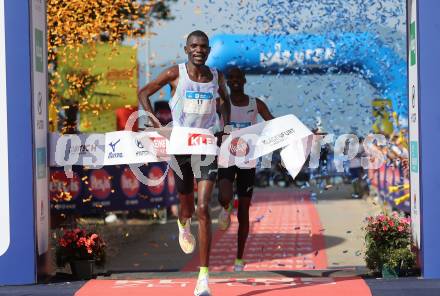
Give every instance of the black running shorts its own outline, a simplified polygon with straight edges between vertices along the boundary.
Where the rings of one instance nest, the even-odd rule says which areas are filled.
[[[236,166],[232,166],[227,168],[219,168],[218,173],[219,177],[218,178],[219,180],[226,179],[232,182],[232,183],[236,180],[237,193],[238,197],[252,197],[255,182],[255,178],[256,168],[240,168]]]
[[[200,180],[209,180],[215,182],[217,175],[217,157],[213,155],[174,155],[170,157],[173,164],[173,168],[176,184],[176,188],[178,193],[185,194],[189,194],[193,192],[194,188],[194,177],[198,183]],[[182,175],[182,179],[179,175],[175,168],[180,168]]]

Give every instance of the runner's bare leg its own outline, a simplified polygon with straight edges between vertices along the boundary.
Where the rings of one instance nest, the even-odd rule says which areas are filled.
[[[214,186],[214,182],[209,180],[202,180],[198,182],[198,194],[197,211],[197,215],[199,223],[199,227],[200,265],[202,267],[209,267],[209,258],[211,246],[211,241],[212,237],[211,230],[211,219],[210,215],[209,206],[210,201]]]
[[[232,199],[233,195],[233,186],[231,181],[225,178],[223,178],[219,180],[219,199],[218,199],[221,206],[226,209],[228,208]]]
[[[195,209],[194,202],[194,193],[184,194],[180,193],[178,194],[179,200],[179,207],[178,216],[179,220],[182,225],[185,225],[187,220],[191,218],[194,213]]]
[[[239,224],[238,233],[237,259],[242,259],[246,242],[249,232],[249,210],[251,202],[251,197],[239,197],[238,211],[237,216]]]

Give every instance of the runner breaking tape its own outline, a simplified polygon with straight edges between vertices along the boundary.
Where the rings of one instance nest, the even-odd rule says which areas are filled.
[[[208,129],[214,133],[219,130],[219,119],[216,112],[218,108],[225,122],[229,124],[230,112],[230,104],[223,77],[217,70],[207,67],[205,63],[210,52],[209,39],[203,31],[195,31],[190,33],[186,41],[185,52],[188,57],[188,62],[173,66],[167,69],[142,89],[139,93],[139,99],[145,110],[153,114],[149,98],[165,85],[170,84],[172,97],[169,104],[172,112],[173,127],[184,127]],[[172,157],[181,172],[182,179],[176,174],[176,185],[180,201],[178,222],[179,234],[179,243],[183,251],[188,254],[193,252],[196,244],[195,239],[190,230],[191,218],[195,210],[193,187],[195,176],[198,187],[197,215],[199,223],[200,270],[194,294],[207,296],[211,294],[208,283],[209,277],[208,271],[211,240],[211,219],[208,207],[217,175],[217,157],[212,155],[187,155],[182,154]],[[212,138],[192,134],[192,138],[187,140],[191,145],[202,145],[212,141]],[[153,127],[161,127],[159,121],[153,117]]]
[[[237,194],[239,199],[237,216],[239,224],[238,233],[238,237],[237,256],[234,265],[234,271],[242,271],[244,267],[243,255],[245,246],[249,231],[249,211],[255,180],[255,169],[256,161],[252,161],[247,164],[238,166],[236,165],[225,168],[219,168],[219,201],[222,207],[218,220],[220,230],[225,230],[229,227],[231,220],[230,216],[232,209],[231,201],[233,196],[233,183],[236,181]],[[268,109],[265,103],[259,99],[251,97],[245,94],[244,90],[244,86],[246,82],[245,74],[238,68],[234,67],[227,72],[227,84],[230,90],[231,104],[231,124],[234,129],[242,128],[250,126],[256,123],[258,113],[265,120],[270,120],[274,118]]]

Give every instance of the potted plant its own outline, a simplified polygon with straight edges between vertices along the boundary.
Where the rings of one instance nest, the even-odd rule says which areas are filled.
[[[77,228],[72,230],[65,230],[61,237],[57,243],[57,249],[56,253],[57,257],[57,264],[64,267],[66,263],[69,263],[73,274],[77,279],[89,279],[93,277],[94,264],[101,265],[105,263],[105,250],[106,246],[101,237],[97,233],[89,232],[83,229]]]
[[[414,267],[415,263],[415,255],[412,251],[412,240],[410,222],[411,219],[399,216],[397,212],[393,212],[390,216],[388,213],[368,217],[366,222],[365,233],[366,252],[365,255],[366,264],[369,269],[377,273],[381,273],[384,278],[396,277],[400,274]]]

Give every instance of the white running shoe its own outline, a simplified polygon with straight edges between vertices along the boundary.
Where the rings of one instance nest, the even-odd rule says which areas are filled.
[[[231,208],[227,209],[226,209],[222,207],[218,217],[218,221],[219,229],[223,231],[227,230],[229,228],[231,221],[231,216],[230,218],[231,212]]]
[[[244,270],[244,267],[245,265],[243,260],[236,259],[234,263],[234,269],[233,267],[234,272],[240,272]]]
[[[179,243],[182,250],[185,254],[189,254],[193,253],[196,245],[196,242],[194,237],[191,232],[190,226],[191,222],[191,219],[188,219],[184,227],[181,225],[179,220],[177,220],[179,231]]]
[[[206,274],[206,276],[202,276],[198,278],[196,286],[194,292],[194,296],[212,296],[209,286],[209,278]]]

